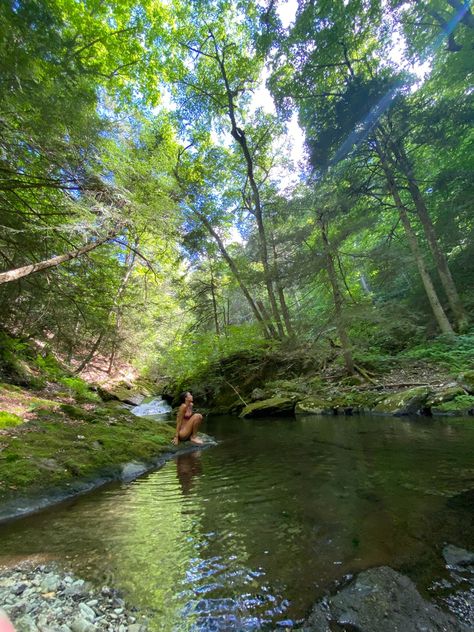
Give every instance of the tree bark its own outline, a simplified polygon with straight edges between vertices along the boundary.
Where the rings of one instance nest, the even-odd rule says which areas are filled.
[[[410,248],[415,259],[422,282],[436,320],[442,332],[449,335],[453,335],[453,330],[439,299],[437,293],[423,257],[416,234],[412,226],[407,212],[399,194],[394,175],[391,170],[388,164],[387,159],[377,139],[375,139],[375,145],[387,182],[389,190],[397,208],[402,224],[404,228]]]
[[[252,158],[244,131],[238,127],[235,114],[234,95],[229,83],[223,57],[219,51],[216,41],[212,32],[209,32],[214,43],[215,55],[225,87],[228,113],[231,125],[231,134],[241,148],[246,164],[247,177],[251,188],[253,201],[253,212],[256,220],[259,238],[259,242],[260,258],[263,266],[265,283],[273,316],[280,336],[284,338],[284,330],[273,287],[273,282],[269,262],[267,241],[263,218],[263,213],[259,189],[255,179],[253,159]]]
[[[347,371],[351,374],[355,374],[355,368],[349,338],[344,323],[342,310],[343,300],[342,294],[340,290],[333,258],[327,234],[326,226],[322,217],[318,218],[326,260],[326,267],[332,290],[335,309],[336,325],[342,348],[344,360]]]
[[[108,233],[106,237],[89,244],[83,247],[65,254],[56,256],[46,260],[11,270],[6,272],[0,273],[0,284],[11,282],[30,275],[56,266],[79,257],[93,250],[114,237],[121,231],[115,230]]]
[[[437,270],[439,276],[455,319],[458,331],[461,332],[467,329],[468,323],[468,318],[460,298],[449,268],[447,259],[439,244],[435,229],[429,213],[415,177],[412,165],[407,155],[403,146],[399,143],[391,142],[391,147],[397,163],[407,180],[409,190],[422,225],[424,233],[436,264]]]
[[[271,239],[273,254],[275,286],[276,286],[277,292],[284,321],[288,336],[292,338],[294,337],[294,332],[291,321],[291,317],[287,306],[283,288],[278,272],[278,268],[277,264],[278,260],[276,248],[275,241],[272,234]]]
[[[213,310],[213,314],[215,326],[216,334],[218,336],[220,336],[220,331],[218,315],[217,307],[217,303],[215,294],[214,279],[212,268],[212,263],[210,266],[211,278],[211,282],[210,286],[211,290],[211,295]]]
[[[204,214],[194,209],[195,214],[203,224],[216,242],[223,257],[227,263],[242,291],[257,321],[260,325],[266,337],[273,337],[271,330],[267,325],[250,293],[243,280],[235,263],[227,251],[221,238],[217,232]]]

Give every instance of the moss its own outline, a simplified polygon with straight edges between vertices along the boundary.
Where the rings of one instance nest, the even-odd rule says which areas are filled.
[[[23,423],[23,419],[17,415],[9,412],[0,411],[0,429],[4,428],[17,426]]]
[[[295,400],[287,397],[274,397],[269,399],[256,402],[250,404],[243,409],[239,416],[243,418],[252,417],[264,416],[268,415],[269,416],[281,414],[289,414],[294,410]]]
[[[432,414],[468,414],[472,411],[474,411],[474,396],[470,395],[459,395],[453,399],[442,403],[432,408]]]
[[[392,394],[387,397],[375,407],[375,412],[399,415],[415,414],[421,410],[432,393],[431,388],[426,386],[420,386]]]
[[[0,452],[0,501],[5,500],[13,495],[25,493],[29,495],[52,488],[64,487],[79,477],[93,477],[132,460],[148,462],[164,450],[172,449],[171,442],[174,432],[173,426],[135,417],[126,411],[116,411],[111,407],[101,407],[96,411],[86,411],[77,406],[67,407],[67,418],[64,404],[61,411],[43,409],[38,412],[38,419],[28,424],[31,431],[18,436],[4,435],[1,442],[7,446]],[[54,460],[55,468],[44,467],[45,460]],[[95,449],[98,442],[102,450]]]

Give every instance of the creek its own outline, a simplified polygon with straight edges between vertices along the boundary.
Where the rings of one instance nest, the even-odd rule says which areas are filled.
[[[421,592],[458,616],[459,595],[467,587],[446,566],[441,552],[446,543],[473,549],[474,418],[416,419],[367,416],[347,417],[315,417],[242,420],[232,417],[210,418],[201,429],[218,440],[218,446],[178,456],[160,469],[127,484],[114,483],[88,494],[0,527],[0,561],[38,554],[57,561],[100,586],[105,584],[120,589],[129,604],[149,611],[152,631],[289,629],[301,623],[314,601],[343,583],[351,575],[373,566],[388,565],[412,577]]]

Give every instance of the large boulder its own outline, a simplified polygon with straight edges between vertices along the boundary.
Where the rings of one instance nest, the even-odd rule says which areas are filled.
[[[100,397],[104,401],[119,401],[133,406],[137,406],[141,404],[145,398],[145,395],[140,391],[131,387],[127,384],[118,384],[110,387],[102,386],[97,386],[97,391]]]
[[[272,398],[255,402],[248,405],[242,410],[239,416],[242,418],[259,417],[281,415],[287,415],[293,412],[295,405],[295,401],[293,398],[283,397],[274,397]]]
[[[332,629],[331,624],[341,626],[341,629],[362,632],[468,632],[468,627],[459,622],[452,616],[440,610],[437,606],[423,599],[410,579],[388,567],[379,567],[360,573],[356,579],[325,602],[317,603],[303,629],[308,632],[326,632]]]
[[[401,415],[417,414],[423,411],[426,405],[428,398],[432,395],[433,391],[431,387],[427,386],[419,386],[402,391],[388,396],[375,406],[373,412],[382,414]]]

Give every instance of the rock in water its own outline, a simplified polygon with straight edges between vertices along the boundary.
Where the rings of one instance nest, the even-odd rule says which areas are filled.
[[[431,603],[423,599],[410,579],[388,567],[379,567],[360,573],[354,581],[328,600],[326,604],[317,603],[303,630],[310,632],[320,632],[332,629],[330,624],[335,624],[344,629],[356,630],[358,632],[468,632],[468,627],[463,625]]]
[[[443,550],[443,556],[448,566],[456,567],[457,566],[469,566],[474,565],[474,553],[456,546],[450,544],[445,546]]]

